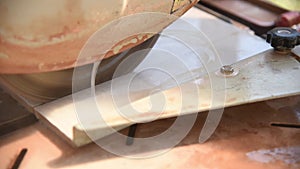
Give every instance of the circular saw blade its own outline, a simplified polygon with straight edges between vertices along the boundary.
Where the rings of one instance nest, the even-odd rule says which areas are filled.
[[[41,103],[45,103],[62,97],[72,93],[72,79],[74,68],[58,71],[41,73],[27,74],[4,74],[0,75],[1,80],[7,85],[14,94],[21,96],[28,100],[33,101]],[[158,39],[159,35],[156,35],[140,45],[133,48],[122,53],[109,58],[102,61],[98,69],[96,80],[95,84],[99,84],[112,79],[115,71],[120,63],[125,59],[132,54],[137,51],[143,51],[135,60],[123,73],[124,74],[128,73],[134,70],[139,64],[147,55],[149,50],[142,50],[152,47]],[[86,77],[81,77],[81,80],[86,81],[90,81],[88,74]]]

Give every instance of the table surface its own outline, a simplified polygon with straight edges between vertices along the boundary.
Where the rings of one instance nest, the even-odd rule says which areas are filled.
[[[19,151],[23,148],[28,148],[28,152],[23,161],[20,167],[21,169],[30,168],[67,168],[71,169],[84,168],[152,168],[162,169],[181,168],[198,168],[196,169],[217,168],[228,169],[233,168],[256,169],[286,169],[290,168],[295,169],[300,167],[300,129],[270,127],[270,122],[290,122],[297,123],[300,119],[299,113],[300,101],[300,97],[295,97],[287,98],[274,101],[263,102],[230,108],[226,109],[221,122],[216,131],[207,143],[201,144],[197,142],[201,128],[205,120],[206,113],[200,113],[193,128],[187,136],[176,147],[165,153],[151,158],[139,159],[131,159],[116,156],[102,149],[94,143],[88,145],[77,149],[70,146],[51,131],[40,123],[35,124],[5,136],[0,137],[0,168],[7,168],[11,166]],[[167,119],[150,123],[138,125],[136,137],[144,137],[160,133],[169,127],[175,119]],[[166,148],[167,142],[161,142],[161,146],[156,146],[150,147],[155,151]],[[126,129],[121,133],[127,133]],[[138,149],[142,151],[143,147]]]

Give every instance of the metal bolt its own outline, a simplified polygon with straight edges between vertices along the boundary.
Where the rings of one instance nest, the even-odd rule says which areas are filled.
[[[292,34],[292,32],[288,30],[279,30],[276,32],[283,35],[287,35]]]
[[[273,29],[267,33],[267,42],[271,44],[271,45],[275,50],[276,53],[282,54],[286,55],[290,53],[292,49],[298,45],[300,45],[300,33],[296,30],[291,28],[285,27],[279,27]]]
[[[216,73],[217,76],[226,77],[226,78],[233,77],[239,74],[239,72],[238,68],[233,68],[233,67],[229,65],[224,65],[226,66],[222,66]]]
[[[226,66],[221,67],[220,72],[225,75],[230,75],[234,73],[234,68],[228,65],[224,65]]]

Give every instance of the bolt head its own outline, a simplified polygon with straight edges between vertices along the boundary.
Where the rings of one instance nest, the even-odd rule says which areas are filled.
[[[287,53],[296,46],[300,44],[300,33],[297,32],[297,30],[291,28],[285,27],[278,27],[273,29],[267,33],[267,42],[270,43],[273,48],[277,51]]]
[[[226,65],[222,67],[221,66],[220,72],[225,75],[230,75],[234,73],[234,68],[232,66]]]

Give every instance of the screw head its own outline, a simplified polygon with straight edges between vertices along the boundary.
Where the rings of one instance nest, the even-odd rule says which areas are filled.
[[[233,77],[237,75],[238,75],[239,71],[240,70],[236,69],[229,65],[224,65],[226,66],[222,66],[219,71],[216,72],[217,77],[218,76],[225,77],[227,78],[228,77]]]
[[[226,65],[220,68],[220,72],[225,75],[230,75],[234,73],[234,68],[233,67],[229,65]]]

